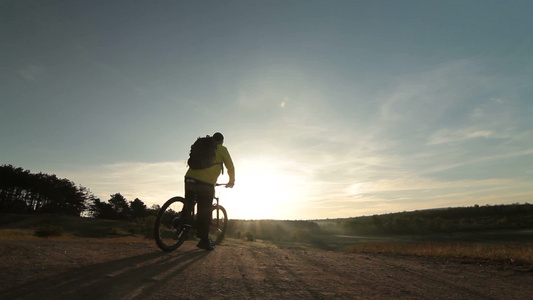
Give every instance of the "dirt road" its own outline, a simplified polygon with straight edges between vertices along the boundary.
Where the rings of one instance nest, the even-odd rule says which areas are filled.
[[[21,241],[0,241],[0,294],[3,299],[348,299],[532,299],[533,273],[526,271],[487,264],[454,262],[434,259],[377,255],[365,255],[315,250],[298,250],[243,246],[220,246],[211,252],[196,249],[193,242],[187,242],[179,249],[170,253],[163,253],[150,242],[110,242],[43,240]]]

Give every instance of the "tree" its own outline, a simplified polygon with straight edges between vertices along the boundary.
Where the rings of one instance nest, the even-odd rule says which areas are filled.
[[[135,200],[130,203],[130,206],[133,218],[142,218],[148,215],[147,207],[144,203],[144,202],[137,198]]]
[[[132,211],[130,207],[126,198],[119,193],[114,194],[110,196],[112,197],[107,201],[112,205],[114,211],[116,212],[119,219],[131,219],[132,215]]]
[[[103,202],[98,198],[94,198],[93,201],[93,205],[92,203],[89,207],[89,213],[93,218],[112,219],[118,219],[118,215],[111,204]]]
[[[8,213],[55,213],[73,215],[79,216],[86,208],[86,204],[92,195],[87,189],[81,186],[77,187],[72,181],[65,179],[60,179],[53,175],[43,174],[45,173],[32,174],[29,170],[25,170],[21,168],[16,168],[11,165],[2,165],[0,168],[0,211]]]

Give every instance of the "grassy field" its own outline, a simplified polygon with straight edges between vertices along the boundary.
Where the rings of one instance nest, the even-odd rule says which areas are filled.
[[[111,220],[96,219],[76,217],[60,215],[30,215],[0,214],[0,238],[6,239],[9,238],[28,238],[51,237],[60,237],[67,238],[71,237],[88,238],[107,238],[132,237],[140,234],[141,229],[137,223]]]
[[[363,253],[380,253],[400,255],[411,255],[427,257],[437,257],[464,261],[483,262],[481,261],[517,265],[523,265],[533,267],[533,230],[529,229],[521,229],[519,230],[509,230],[470,232],[458,234],[452,236],[444,235],[414,236],[392,237],[372,240],[370,239],[362,239],[353,244],[343,248],[343,251]]]
[[[515,265],[525,265],[533,267],[533,244],[529,243],[518,244],[492,243],[473,243],[451,242],[426,242],[424,243],[416,242],[410,243],[374,243],[355,246],[347,249],[349,251],[363,253],[379,253],[423,256],[424,257],[436,257],[461,260],[466,261],[480,262],[485,261]]]
[[[449,234],[401,235],[357,236],[346,235],[339,231],[332,230],[317,232],[307,232],[304,237],[296,238],[297,235],[303,233],[301,228],[290,229],[286,223],[280,230],[280,235],[274,235],[271,230],[266,239],[262,239],[260,234],[251,242],[245,242],[249,245],[257,244],[270,245],[283,248],[292,248],[305,249],[316,248],[331,251],[341,251],[355,253],[379,253],[395,255],[409,255],[459,260],[467,262],[487,262],[526,266],[533,268],[533,229],[514,229],[475,231]],[[280,228],[279,222],[271,221],[271,227]],[[270,222],[263,222],[262,227],[268,226]],[[263,228],[262,231],[268,231]]]
[[[303,249],[318,249],[356,253],[379,253],[395,255],[409,255],[450,259],[457,259],[463,261],[489,262],[533,267],[533,229],[496,230],[459,233],[453,234],[438,234],[418,236],[350,236],[337,233],[318,231],[314,229],[310,232],[302,229],[302,224],[294,223],[294,229],[291,222],[261,221],[262,231],[268,233],[268,237],[261,237],[257,230],[252,233],[235,235],[237,231],[228,233],[224,243],[228,245],[254,247],[273,247]],[[0,214],[0,239],[28,239],[51,238],[66,239],[81,238],[115,240],[146,240],[144,232],[147,230],[151,232],[152,219],[145,222],[131,222],[74,217],[58,215],[22,215]]]

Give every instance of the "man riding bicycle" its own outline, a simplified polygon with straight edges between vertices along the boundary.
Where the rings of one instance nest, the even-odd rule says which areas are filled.
[[[197,236],[200,240],[196,247],[207,250],[214,250],[214,246],[208,237],[209,230],[212,220],[212,215],[211,211],[212,203],[215,191],[215,185],[219,176],[223,170],[222,164],[226,167],[229,177],[229,181],[226,187],[233,188],[235,180],[235,169],[231,157],[227,148],[223,146],[224,138],[222,134],[217,132],[212,137],[216,144],[215,157],[214,164],[206,168],[200,169],[193,169],[190,166],[185,175],[185,198],[188,206],[192,209],[193,203],[196,202],[198,206],[197,211]]]

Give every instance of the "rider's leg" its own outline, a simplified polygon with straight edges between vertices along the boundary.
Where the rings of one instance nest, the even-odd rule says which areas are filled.
[[[192,225],[194,221],[193,218],[194,203],[195,203],[197,197],[195,185],[191,183],[185,182],[185,201],[183,210],[184,216],[184,223],[190,225]]]
[[[198,210],[197,217],[197,236],[203,241],[208,241],[208,235],[210,226],[212,222],[212,214],[211,210],[214,194],[214,186],[203,185],[197,189],[197,198]]]

